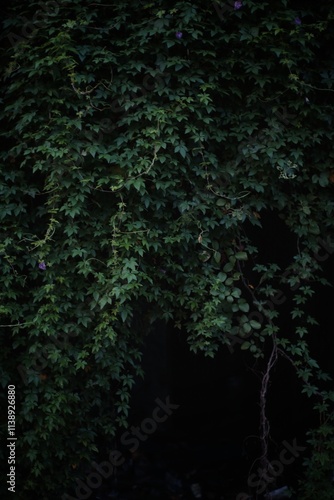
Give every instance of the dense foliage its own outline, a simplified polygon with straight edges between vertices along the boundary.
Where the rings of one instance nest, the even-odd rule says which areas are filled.
[[[304,489],[303,498],[310,499],[322,488],[325,495],[327,473],[333,466],[333,446],[329,440],[334,397],[328,377],[313,358],[307,340],[308,329],[316,322],[308,313],[308,303],[316,283],[327,283],[322,274],[324,255],[333,253],[333,229],[334,135],[332,106],[334,63],[332,48],[334,8],[329,1],[305,4],[286,0],[236,2],[224,5],[207,2],[173,2],[60,0],[52,2],[11,2],[4,25],[1,90],[2,147],[0,176],[1,261],[1,382],[17,386],[21,496],[26,499],[36,490],[40,498],[59,498],[74,476],[80,476],[96,452],[99,438],[112,437],[126,421],[134,377],[140,373],[141,341],[157,319],[165,319],[183,330],[191,349],[213,357],[220,347],[249,350],[260,360],[267,376],[279,356],[290,359],[321,417],[313,457],[318,475]],[[263,261],[252,238],[253,227],[261,228],[263,214],[279,214],[293,240],[293,251],[286,265]],[[268,379],[264,377],[260,414],[264,452],[268,443],[265,403]],[[284,302],[291,316],[288,331],[280,326],[280,304]]]

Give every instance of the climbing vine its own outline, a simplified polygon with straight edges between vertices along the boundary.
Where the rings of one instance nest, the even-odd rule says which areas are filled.
[[[259,361],[263,377],[260,398],[260,423],[264,466],[269,467],[269,423],[265,409],[272,367],[283,358],[290,361],[320,416],[319,427],[309,439],[316,450],[308,462],[322,464],[303,493],[307,500],[320,485],[333,463],[333,393],[330,377],[319,366],[308,343],[309,331],[317,322],[307,311],[317,283],[326,285],[320,253],[325,246],[333,254],[333,139],[332,106],[334,63],[331,47],[333,40],[333,5],[283,0],[268,2],[247,1],[228,4],[193,2],[100,2],[59,0],[55,2],[11,2],[4,22],[1,89],[2,152],[0,156],[1,282],[1,381],[18,386],[19,413],[22,498],[37,488],[42,498],[58,498],[97,453],[100,436],[112,438],[120,427],[125,426],[135,377],[143,373],[140,365],[142,340],[158,318],[182,329],[192,350],[213,357],[220,348],[248,350]],[[282,219],[295,245],[286,265],[263,261],[252,231],[263,226],[263,216],[273,213]],[[291,319],[288,335],[280,322],[283,298]]]

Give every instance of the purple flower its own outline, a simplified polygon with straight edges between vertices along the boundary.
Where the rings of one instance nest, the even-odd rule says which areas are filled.
[[[179,31],[175,33],[175,35],[177,39],[181,39],[183,35],[183,33]]]
[[[234,10],[240,10],[238,9],[242,8],[242,1],[235,1],[234,4]]]
[[[302,23],[301,19],[298,17],[297,16],[294,20],[294,23],[297,25],[301,25]]]
[[[46,265],[44,261],[41,261],[38,266],[40,268],[38,269],[45,270],[46,270]]]

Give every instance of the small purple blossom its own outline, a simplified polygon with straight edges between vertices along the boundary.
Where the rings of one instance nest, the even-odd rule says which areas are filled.
[[[46,270],[46,265],[44,261],[41,261],[38,266],[40,268],[38,269],[45,270]]]
[[[294,20],[295,25],[301,25],[302,23],[301,19],[298,17],[297,16]]]
[[[181,39],[183,35],[183,33],[179,31],[175,33],[175,35],[177,39]]]
[[[238,9],[242,8],[242,1],[235,1],[234,4],[234,10],[240,10]]]

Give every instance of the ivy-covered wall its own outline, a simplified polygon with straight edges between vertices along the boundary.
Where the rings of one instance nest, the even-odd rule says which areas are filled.
[[[300,498],[310,499],[322,490],[322,499],[331,498],[325,478],[333,464],[332,426],[333,386],[308,347],[308,330],[316,322],[307,309],[317,283],[326,283],[322,265],[334,251],[333,218],[333,93],[334,57],[332,52],[334,7],[331,2],[251,1],[223,3],[201,2],[66,0],[21,2],[13,0],[7,10],[2,43],[0,184],[1,382],[16,385],[18,442],[18,498],[27,498],[38,490],[39,498],[58,498],[96,455],[99,438],[111,439],[127,419],[134,376],[140,374],[141,342],[157,319],[168,321],[187,334],[190,349],[214,357],[219,348],[250,350],[261,365],[263,375],[259,417],[264,466],[268,466],[268,426],[265,403],[272,368],[283,357],[291,362],[320,416],[314,461],[316,474]],[[262,259],[252,238],[252,227],[261,228],[263,216],[277,215],[284,223],[294,244],[286,265]],[[279,320],[283,303],[290,316],[289,325],[283,328]]]

